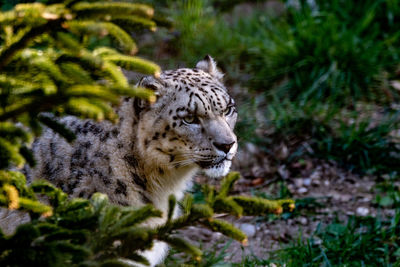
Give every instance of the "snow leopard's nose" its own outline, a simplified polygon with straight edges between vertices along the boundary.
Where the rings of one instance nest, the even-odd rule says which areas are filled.
[[[227,154],[235,143],[235,141],[233,142],[228,144],[222,143],[213,142],[213,144],[217,149],[222,151],[226,153]]]

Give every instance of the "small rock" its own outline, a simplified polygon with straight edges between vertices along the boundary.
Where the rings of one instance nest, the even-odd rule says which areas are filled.
[[[307,225],[308,221],[307,218],[303,217],[301,217],[300,216],[299,221],[302,225]]]
[[[349,202],[352,198],[352,196],[350,195],[341,195],[339,199],[341,202]]]
[[[262,167],[258,166],[254,166],[251,168],[251,172],[254,177],[263,177],[265,175],[265,171]]]
[[[283,179],[287,179],[289,176],[289,172],[286,167],[285,165],[281,165],[280,167],[279,165],[278,172],[281,176]]]
[[[320,179],[321,177],[321,175],[319,171],[314,171],[310,176],[310,178],[314,180],[315,179]]]
[[[253,154],[257,154],[259,152],[259,148],[258,150],[257,146],[250,142],[249,142],[245,144],[245,148],[249,153]]]
[[[303,194],[308,192],[308,189],[304,187],[300,187],[297,191],[299,194]]]
[[[255,235],[256,231],[256,227],[254,225],[247,223],[243,223],[242,225],[241,223],[240,229],[248,236],[246,237],[251,237]]]
[[[365,203],[368,203],[372,201],[372,199],[368,197],[364,197],[361,201]]]
[[[319,238],[315,236],[314,235],[313,240],[315,242],[312,242],[316,245],[321,245],[322,244],[322,240]]]
[[[358,207],[356,210],[356,214],[360,216],[367,216],[369,213],[369,209],[364,207]]]
[[[390,82],[391,86],[397,90],[399,90],[400,92],[400,81],[395,80]]]
[[[302,181],[304,186],[310,186],[311,184],[311,179],[309,178],[304,178],[306,179],[302,179],[304,180]]]
[[[295,178],[297,179],[294,179],[294,182],[295,186],[299,188],[303,186],[303,179],[299,178]]]
[[[290,192],[296,191],[295,190],[295,188],[293,184],[288,184],[288,186],[287,186]]]
[[[287,147],[284,143],[281,143],[280,145],[275,152],[275,157],[281,160],[283,160],[287,158],[289,154],[289,151]]]
[[[312,185],[315,186],[319,186],[321,183],[319,179],[312,179]]]

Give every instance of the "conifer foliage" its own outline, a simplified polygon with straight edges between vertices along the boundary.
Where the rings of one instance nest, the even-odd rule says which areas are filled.
[[[144,97],[154,101],[154,96],[147,90],[131,87],[122,72],[121,68],[158,76],[160,68],[152,62],[133,56],[138,51],[135,42],[124,29],[144,29],[155,30],[156,24],[151,19],[155,10],[146,5],[114,2],[84,2],[71,0],[48,5],[40,3],[18,4],[13,10],[0,13],[0,93],[1,97],[0,108],[0,168],[8,167],[12,161],[15,165],[23,165],[27,158],[23,144],[32,139],[31,133],[10,123],[18,121],[29,127],[35,134],[40,131],[39,122],[51,128],[70,140],[74,137],[50,116],[36,116],[40,111],[49,111],[58,115],[71,114],[100,120],[107,119],[114,121],[118,118],[109,104],[117,104],[121,95]],[[100,40],[107,41],[116,49],[100,45]]]
[[[242,196],[238,197],[228,197],[228,193],[232,188],[234,183],[239,177],[239,173],[231,173],[222,181],[221,188],[218,192],[215,188],[204,187],[203,191],[207,196],[207,202],[203,204],[194,204],[192,195],[187,194],[180,204],[183,215],[177,218],[171,218],[177,205],[176,200],[172,195],[169,200],[169,210],[166,223],[155,229],[146,227],[141,224],[150,218],[161,217],[161,213],[150,205],[142,207],[121,207],[110,204],[106,196],[96,192],[90,200],[78,199],[71,199],[59,189],[44,181],[34,182],[29,188],[25,185],[23,176],[18,174],[20,180],[14,182],[19,185],[18,190],[28,196],[45,195],[49,200],[50,206],[42,205],[41,209],[37,208],[31,212],[32,221],[17,228],[16,233],[11,236],[0,235],[0,266],[68,266],[126,266],[122,259],[128,259],[147,265],[148,260],[139,254],[141,250],[151,248],[154,240],[164,241],[179,251],[192,255],[195,259],[200,260],[202,255],[201,250],[184,239],[176,235],[176,231],[190,225],[200,225],[223,234],[239,241],[246,246],[247,240],[245,234],[226,221],[213,218],[215,211],[237,215],[259,215],[269,213],[282,213],[284,209],[291,211],[294,207],[293,200],[270,201],[262,199]],[[25,198],[16,196],[8,199],[1,198],[3,206],[6,201],[25,206]],[[42,213],[41,219],[35,213]],[[220,203],[230,203],[224,206]]]
[[[71,199],[63,192],[46,181],[36,181],[27,186],[25,176],[18,170],[25,164],[34,165],[35,161],[29,149],[30,144],[35,136],[40,135],[42,125],[49,127],[70,141],[76,137],[68,128],[57,121],[56,117],[68,114],[98,120],[106,119],[114,122],[118,119],[112,106],[119,103],[120,96],[141,97],[153,102],[156,98],[150,91],[130,85],[121,69],[131,70],[156,76],[160,74],[160,68],[152,62],[135,56],[137,46],[128,31],[145,30],[155,31],[156,25],[153,18],[154,10],[147,5],[112,1],[54,1],[48,5],[42,3],[20,4],[10,11],[0,12],[0,206],[12,210],[18,209],[29,214],[30,221],[18,227],[14,234],[5,236],[0,229],[0,266],[126,266],[126,262],[120,259],[128,259],[147,265],[148,261],[139,252],[151,248],[155,240],[163,241],[180,251],[193,255],[197,259],[201,259],[202,252],[196,247],[176,235],[176,231],[184,227],[197,224],[222,233],[245,244],[247,239],[243,233],[227,222],[214,218],[214,212],[222,212],[235,215],[259,215],[269,213],[282,213],[284,209],[291,210],[295,207],[292,200],[271,201],[241,196],[229,196],[229,192],[240,174],[231,173],[223,180],[220,191],[206,185],[203,189],[208,201],[204,204],[195,204],[189,193],[180,204],[183,215],[177,218],[172,217],[177,205],[176,199],[171,196],[169,200],[169,210],[166,222],[155,229],[145,227],[146,220],[163,216],[151,204],[143,207],[123,207],[112,205],[104,194],[95,193],[90,199]],[[38,198],[49,200],[47,204],[39,203]]]

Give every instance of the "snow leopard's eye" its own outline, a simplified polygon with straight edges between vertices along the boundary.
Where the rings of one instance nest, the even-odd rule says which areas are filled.
[[[200,123],[199,119],[195,116],[190,114],[188,115],[183,118],[183,122],[186,124],[198,124]]]
[[[223,113],[224,116],[230,116],[234,113],[235,109],[235,108],[234,106],[231,106],[227,107],[225,111]]]

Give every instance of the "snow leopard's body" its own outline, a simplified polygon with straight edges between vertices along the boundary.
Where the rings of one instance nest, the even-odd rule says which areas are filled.
[[[97,123],[91,120],[81,120],[74,117],[65,117],[61,121],[74,131],[77,137],[73,143],[69,143],[51,130],[47,130],[33,145],[34,153],[38,162],[37,167],[28,174],[28,179],[46,178],[72,196],[88,198],[96,191],[107,194],[111,202],[121,205],[139,206],[150,203],[166,214],[169,194],[174,194],[178,200],[182,197],[188,181],[201,169],[209,176],[218,177],[227,174],[237,149],[236,137],[233,131],[237,116],[232,98],[228,95],[221,81],[222,75],[218,71],[212,58],[208,56],[199,62],[195,69],[181,69],[163,72],[158,79],[151,77],[144,77],[138,85],[156,90],[158,98],[155,104],[149,104],[140,99],[124,98],[118,111],[120,122],[115,125],[108,122]],[[165,244],[158,242],[152,250],[145,253],[152,265],[159,263],[164,257],[167,249]],[[163,221],[152,221],[153,226]]]

